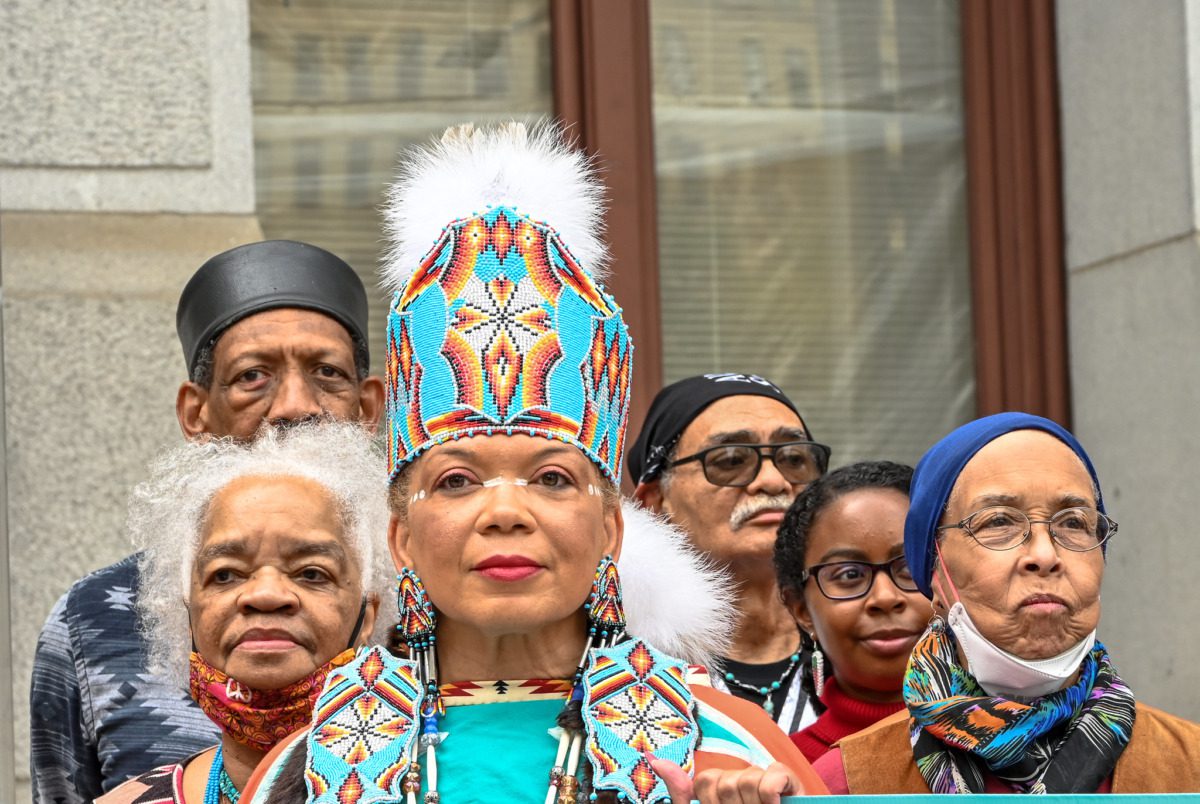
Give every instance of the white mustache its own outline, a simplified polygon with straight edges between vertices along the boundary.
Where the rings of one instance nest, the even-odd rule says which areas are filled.
[[[760,495],[747,500],[735,507],[730,516],[730,526],[732,531],[736,531],[743,527],[747,521],[765,510],[787,510],[794,499],[788,495]]]

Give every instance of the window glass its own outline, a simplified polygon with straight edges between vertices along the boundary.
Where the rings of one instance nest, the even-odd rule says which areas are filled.
[[[951,0],[653,0],[651,7],[663,340],[666,381],[710,371],[754,372],[774,380],[796,401],[817,436],[834,448],[833,464],[868,458],[915,461],[932,442],[974,414],[974,372],[965,199],[958,2]]]
[[[411,144],[426,141],[450,125],[467,121],[542,119],[552,113],[547,0],[250,0],[257,210],[265,237],[305,240],[333,251],[359,270],[373,298],[370,344],[377,372],[382,367],[386,301],[376,287],[375,270],[382,252],[382,230],[378,209],[395,167],[398,153]]]

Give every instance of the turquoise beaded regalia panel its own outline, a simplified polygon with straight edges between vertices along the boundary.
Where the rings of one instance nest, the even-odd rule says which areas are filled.
[[[631,640],[613,647],[593,650],[585,679],[583,714],[587,734],[585,749],[594,771],[593,783],[596,790],[615,789],[625,799],[633,804],[670,800],[665,783],[653,772],[646,755],[674,762],[690,775],[693,771],[700,732],[694,710],[694,698],[685,680],[685,666],[639,640]]]
[[[306,738],[307,756],[305,778],[309,804],[346,804],[377,801],[390,802],[403,800],[402,782],[415,754],[419,714],[423,692],[415,677],[413,663],[394,657],[382,646],[362,649],[353,661],[331,673],[315,707],[313,723]]]
[[[634,349],[617,303],[574,258],[553,229],[502,205],[487,212],[451,223],[393,298],[388,320],[387,383],[387,438],[392,475],[430,446],[477,434],[530,434],[564,441],[580,447],[614,483],[619,482]]]

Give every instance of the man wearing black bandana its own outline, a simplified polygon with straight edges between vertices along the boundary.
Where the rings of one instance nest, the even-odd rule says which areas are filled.
[[[729,570],[739,589],[739,607],[742,618],[735,642],[720,668],[712,668],[713,685],[762,706],[788,734],[797,731],[816,719],[802,685],[801,665],[806,660],[796,624],[780,601],[772,559],[777,528],[796,493],[827,470],[829,449],[815,441],[792,401],[772,382],[753,374],[715,373],[683,379],[664,388],[653,401],[640,434],[628,455],[628,467],[637,484],[633,495],[648,509],[665,515],[688,534],[695,547]]]
[[[249,440],[265,420],[277,425],[322,418],[358,421],[374,428],[383,409],[383,382],[368,375],[366,291],[353,269],[340,258],[316,246],[293,241],[267,241],[240,246],[212,257],[191,277],[178,302],[177,327],[189,376],[177,393],[176,412],[183,435],[190,440],[220,435]],[[31,688],[31,771],[34,803],[84,804],[138,773],[179,760],[216,742],[218,731],[183,690],[145,671],[147,650],[134,609],[140,581],[136,554],[81,579],[57,602],[40,634],[35,654]]]

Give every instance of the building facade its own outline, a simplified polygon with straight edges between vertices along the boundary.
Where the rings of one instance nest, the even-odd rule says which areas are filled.
[[[919,0],[178,0],[138,10],[94,0],[6,0],[0,21],[0,263],[3,430],[0,656],[0,801],[28,801],[27,697],[33,645],[48,610],[73,580],[126,554],[125,497],[157,449],[180,440],[172,401],[185,372],[174,330],[174,307],[185,280],[212,253],[266,236],[310,240],[346,257],[372,286],[381,240],[377,209],[399,151],[461,121],[558,118],[597,159],[611,192],[612,291],[623,302],[637,345],[634,427],[660,383],[703,371],[757,371],[784,385],[839,464],[871,456],[913,462],[934,439],[974,414],[1021,407],[1070,424],[1093,454],[1120,531],[1110,550],[1101,633],[1140,698],[1199,719],[1200,647],[1176,636],[1186,613],[1200,608],[1185,514],[1200,473],[1191,459],[1193,400],[1200,398],[1193,346],[1200,341],[1198,228],[1200,0]],[[383,292],[371,312],[375,358],[382,356]]]

